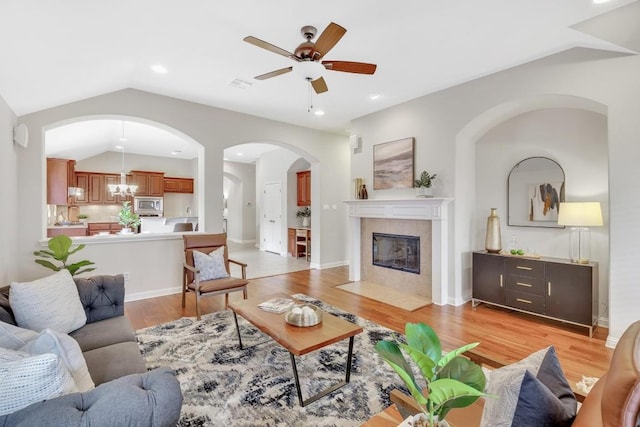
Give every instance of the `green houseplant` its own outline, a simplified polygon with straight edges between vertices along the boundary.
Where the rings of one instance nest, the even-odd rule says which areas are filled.
[[[311,211],[309,207],[305,207],[297,211],[296,216],[296,217],[300,218],[301,216],[303,219],[303,226],[305,226],[305,227],[309,225],[309,218],[311,215]]]
[[[136,227],[140,225],[141,221],[139,215],[134,213],[133,212],[129,201],[125,201],[119,213],[119,219],[118,223],[124,226],[123,231],[126,233],[124,230],[131,230],[132,227]]]
[[[82,268],[91,265],[95,265],[95,263],[87,260],[83,260],[72,264],[67,264],[69,256],[83,249],[85,245],[81,244],[72,249],[72,242],[71,238],[65,235],[59,235],[50,239],[48,243],[49,250],[34,251],[34,255],[46,259],[36,259],[35,262],[56,272],[66,268],[72,276],[83,273],[95,270],[95,267]],[[56,265],[48,259],[53,259],[62,263],[62,265]]]
[[[397,344],[393,341],[383,340],[376,343],[375,349],[378,353],[397,373],[406,385],[412,396],[427,416],[429,426],[436,426],[438,421],[444,420],[450,409],[465,407],[470,405],[482,396],[486,381],[485,375],[480,367],[466,358],[459,356],[465,352],[476,347],[479,343],[468,344],[443,355],[439,338],[431,327],[423,323],[406,323],[405,328],[406,343]],[[415,378],[413,368],[403,355],[401,348],[407,353],[416,365],[424,380],[424,386],[419,385]]]
[[[432,188],[433,180],[436,178],[437,174],[430,175],[426,170],[421,172],[420,178],[414,181],[414,186],[417,190],[417,197],[432,197]]]

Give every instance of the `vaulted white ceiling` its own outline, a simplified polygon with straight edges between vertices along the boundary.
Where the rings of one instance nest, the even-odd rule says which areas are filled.
[[[591,0],[450,0],[446,1],[404,0],[400,2],[363,0],[308,2],[296,0],[259,1],[163,0],[84,0],[3,0],[0,6],[0,39],[3,45],[0,63],[0,94],[18,116],[124,88],[134,88],[317,129],[346,134],[353,119],[420,96],[576,46],[623,51],[627,48],[577,30],[574,25],[634,1],[614,0],[604,4],[593,4]],[[324,117],[308,113],[308,83],[294,72],[259,82],[252,77],[291,65],[294,61],[242,41],[249,34],[292,52],[303,40],[299,29],[304,25],[314,25],[320,33],[332,20],[346,28],[348,32],[323,59],[360,61],[379,64],[373,76],[327,71],[323,73],[330,91],[312,97],[314,110],[324,110]],[[149,68],[157,63],[167,67],[168,74],[156,74]],[[585,26],[591,34],[601,35],[591,26]],[[369,98],[373,94],[381,95],[376,101]]]

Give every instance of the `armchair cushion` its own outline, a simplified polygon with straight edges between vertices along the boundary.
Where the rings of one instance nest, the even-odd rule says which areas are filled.
[[[22,283],[12,282],[9,301],[17,323],[21,327],[39,331],[48,328],[64,333],[68,333],[85,325],[87,318],[74,281],[68,270],[64,269],[49,276],[29,282]]]
[[[199,280],[204,281],[225,278],[229,277],[225,264],[224,255],[225,247],[221,247],[208,254],[195,250],[193,251],[194,263],[196,268],[200,271],[199,276]]]
[[[490,372],[487,393],[498,397],[486,399],[482,419],[480,425],[493,427],[508,426],[551,425],[560,427],[565,426],[571,426],[577,412],[577,403],[574,395],[564,375],[553,347],[547,347],[518,362]]]

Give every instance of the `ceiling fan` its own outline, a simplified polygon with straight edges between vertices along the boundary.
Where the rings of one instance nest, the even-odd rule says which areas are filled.
[[[290,72],[295,68],[311,85],[316,93],[320,94],[329,90],[321,73],[325,69],[335,71],[363,74],[374,74],[377,66],[376,64],[347,61],[321,60],[332,49],[348,30],[337,24],[331,22],[320,35],[315,42],[311,42],[318,30],[312,26],[305,26],[301,28],[301,32],[306,41],[300,44],[293,53],[252,36],[247,36],[243,40],[254,45],[296,61],[295,65],[270,72],[254,77],[258,80],[263,80],[275,77]]]

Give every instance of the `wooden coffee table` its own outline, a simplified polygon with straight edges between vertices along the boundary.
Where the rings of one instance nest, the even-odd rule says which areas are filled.
[[[296,388],[300,405],[305,406],[349,383],[353,351],[354,336],[363,331],[361,327],[323,311],[322,323],[309,327],[298,327],[290,325],[284,321],[284,314],[276,314],[259,309],[258,304],[273,297],[292,297],[280,294],[267,297],[249,299],[230,302],[229,307],[233,312],[241,350],[243,348],[237,316],[240,315],[287,350],[290,354]],[[325,389],[317,394],[306,399],[302,397],[295,356],[301,356],[340,341],[349,338],[349,346],[347,360],[345,380]]]

